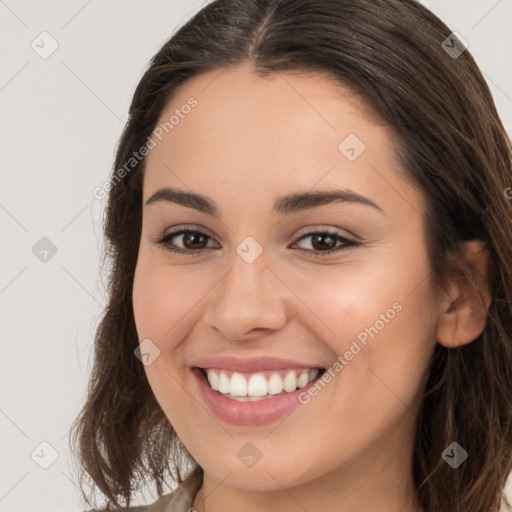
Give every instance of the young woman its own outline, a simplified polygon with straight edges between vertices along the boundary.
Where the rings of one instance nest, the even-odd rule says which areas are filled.
[[[463,41],[426,8],[411,0],[215,0],[179,29],[155,56],[135,92],[110,183],[105,228],[110,260],[110,299],[95,340],[95,362],[87,400],[74,426],[73,447],[82,469],[81,484],[87,479],[105,495],[105,510],[122,510],[146,481],[155,485],[159,497],[155,504],[132,510],[198,512],[263,511],[495,512],[508,505],[502,493],[512,465],[512,250],[512,150],[486,83]],[[179,487],[164,496],[164,485],[175,481]]]

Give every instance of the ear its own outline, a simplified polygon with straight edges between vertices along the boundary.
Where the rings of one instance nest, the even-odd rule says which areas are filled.
[[[487,319],[488,310],[492,301],[490,286],[490,278],[491,274],[489,252],[484,241],[477,240],[463,242],[463,261],[459,263],[467,268],[467,275],[463,272],[451,279],[449,287],[450,292],[443,302],[440,321],[437,334],[437,341],[446,348],[451,348],[469,343],[476,339],[484,330]]]

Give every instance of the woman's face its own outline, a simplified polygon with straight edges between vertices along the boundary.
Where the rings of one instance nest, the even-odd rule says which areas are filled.
[[[137,332],[146,356],[145,370],[154,395],[183,443],[211,480],[247,490],[279,490],[341,473],[353,484],[362,475],[369,486],[397,484],[396,474],[409,473],[416,415],[427,369],[436,341],[436,330],[441,308],[433,287],[423,233],[424,202],[421,194],[400,177],[389,130],[369,117],[359,96],[320,74],[286,72],[259,78],[248,66],[205,73],[185,83],[163,112],[146,161],[142,234],[134,282],[133,301]],[[211,379],[224,393],[210,389],[200,368],[213,368]],[[266,394],[267,398],[242,401],[227,397],[227,392],[236,396]],[[314,368],[327,371],[296,392],[291,391],[315,376]],[[321,201],[315,194],[340,194]],[[163,244],[157,242],[171,232],[177,233]],[[188,195],[180,198],[167,188]],[[172,247],[188,252],[181,254],[170,251]]]

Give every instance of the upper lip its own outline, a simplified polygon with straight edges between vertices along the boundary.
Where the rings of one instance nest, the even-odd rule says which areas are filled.
[[[197,361],[191,365],[203,369],[214,368],[218,368],[231,370],[236,372],[247,373],[269,370],[277,370],[291,368],[324,368],[318,365],[301,363],[296,361],[274,357],[264,356],[248,358],[240,358],[229,356],[212,356]]]

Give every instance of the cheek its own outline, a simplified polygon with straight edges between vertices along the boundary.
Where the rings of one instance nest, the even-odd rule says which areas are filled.
[[[187,314],[200,300],[204,293],[198,285],[199,276],[195,273],[177,267],[173,268],[164,264],[156,258],[144,258],[144,251],[141,251],[134,276],[133,293],[133,304],[135,321],[138,333],[140,339],[147,338],[154,339],[157,344],[166,345],[173,336],[171,330],[175,324],[181,321]]]
[[[134,278],[132,300],[137,333],[140,341],[148,339],[158,347],[159,355],[151,364],[143,366],[148,380],[157,401],[172,424],[180,426],[183,418],[192,417],[194,411],[190,409],[191,405],[182,394],[179,355],[181,339],[186,338],[186,322],[182,322],[191,308],[193,302],[198,300],[200,296],[199,291],[191,287],[186,273],[177,271],[146,255],[143,247],[140,252]]]
[[[435,305],[432,292],[426,279],[428,269],[426,261],[418,261],[413,265],[407,266],[406,261],[397,263],[397,256],[382,258],[371,263],[354,261],[349,265],[341,265],[337,268],[329,266],[315,268],[311,267],[308,272],[294,271],[283,269],[278,273],[286,283],[293,283],[292,290],[296,299],[292,299],[297,306],[290,314],[313,333],[315,337],[325,342],[338,354],[348,350],[352,340],[358,339],[363,343],[376,337],[387,338],[383,333],[393,331],[396,341],[399,333],[404,333],[399,338],[417,339],[434,320],[433,312]]]
[[[337,356],[341,356],[342,361],[333,371],[341,377],[336,379],[340,392],[337,396],[340,401],[350,402],[350,407],[358,407],[351,399],[357,395],[363,416],[367,406],[382,408],[386,404],[391,407],[391,402],[414,404],[436,342],[436,298],[430,283],[428,262],[424,254],[414,247],[408,247],[385,255],[369,264],[354,262],[346,267],[341,264],[335,272],[333,267],[321,267],[308,274],[289,276],[295,294],[304,301],[303,313],[298,317],[302,325],[329,346],[333,354],[333,364]]]

